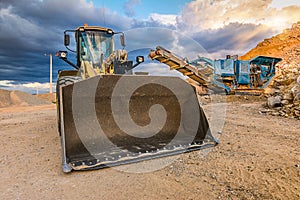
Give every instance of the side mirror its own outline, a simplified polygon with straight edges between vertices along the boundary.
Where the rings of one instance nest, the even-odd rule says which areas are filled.
[[[125,48],[126,44],[125,43],[125,38],[123,32],[120,36],[120,39],[122,47]]]
[[[65,46],[69,46],[70,42],[70,35],[66,34],[64,36],[64,44]]]

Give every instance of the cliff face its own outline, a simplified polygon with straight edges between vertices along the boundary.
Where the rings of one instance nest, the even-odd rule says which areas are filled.
[[[300,22],[296,23],[289,29],[284,30],[283,33],[277,35],[271,38],[267,39],[260,43],[253,49],[251,50],[243,56],[241,56],[241,59],[247,60],[252,58],[258,55],[262,55],[275,57],[279,57],[283,59],[278,65],[276,69],[276,75],[274,78],[272,83],[267,90],[271,96],[268,99],[266,106],[267,110],[264,110],[264,112],[274,115],[278,115],[286,117],[292,117],[300,119]]]
[[[248,60],[258,55],[270,56],[275,57],[279,57],[283,58],[284,61],[288,62],[293,60],[297,57],[299,60],[300,50],[300,20],[299,22],[294,24],[291,28],[287,29],[284,30],[283,33],[277,35],[270,38],[266,39],[258,44],[257,46],[248,52],[244,55],[240,57],[243,60]]]

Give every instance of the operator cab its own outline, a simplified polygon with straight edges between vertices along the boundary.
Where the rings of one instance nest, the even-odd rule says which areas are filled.
[[[74,30],[66,30],[64,33],[64,44],[67,49],[72,52],[76,53],[77,63],[76,65],[67,59],[67,52],[63,51],[57,52],[56,56],[60,57],[63,60],[81,72],[82,79],[102,74],[125,74],[132,73],[132,69],[137,66],[144,61],[143,56],[139,56],[135,59],[137,63],[133,65],[133,61],[128,61],[128,53],[124,50],[125,46],[124,32],[114,32],[112,29],[95,26],[89,26],[85,24],[84,26],[81,26]],[[69,49],[70,41],[70,37],[68,33],[72,32],[75,33],[76,46],[76,50]],[[115,50],[114,47],[114,35],[120,34],[120,41],[123,49]]]
[[[79,62],[85,61],[89,61],[96,65],[100,65],[100,64],[103,59],[107,59],[113,52],[114,51],[113,38],[113,34],[105,33],[107,32],[97,31],[86,31],[82,32],[78,32],[78,48]]]
[[[99,27],[89,26],[85,25],[82,27],[78,27],[75,32],[75,36],[77,43],[77,65],[81,65],[84,63],[88,63],[95,69],[102,69],[103,61],[107,59],[114,51],[114,32],[110,29]]]

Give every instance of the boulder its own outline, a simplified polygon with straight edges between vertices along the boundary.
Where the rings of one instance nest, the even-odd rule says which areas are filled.
[[[274,97],[272,96],[268,98],[268,107],[271,108],[281,107],[282,106],[281,101],[282,100],[281,96],[278,96]]]

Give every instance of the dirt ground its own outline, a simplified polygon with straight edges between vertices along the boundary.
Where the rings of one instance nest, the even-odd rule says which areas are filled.
[[[0,109],[0,144],[1,148],[0,155],[0,199],[206,199],[300,199],[300,125],[299,120],[264,115],[259,113],[262,102],[258,99],[253,99],[246,97],[241,97],[234,101],[227,103],[215,102],[226,109],[225,124],[223,130],[218,131],[219,144],[206,155],[198,151],[180,155],[180,158],[165,168],[150,173],[129,173],[110,168],[92,171],[76,172],[65,174],[61,171],[61,151],[56,122],[55,104],[26,107],[9,107]],[[207,110],[211,109],[211,104],[207,101],[203,107]]]

